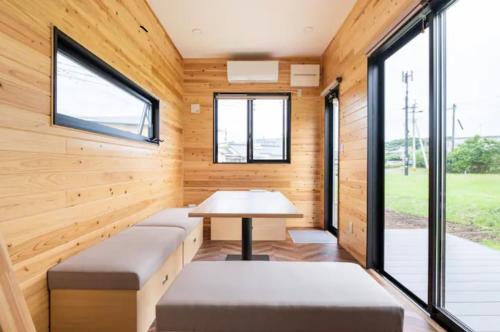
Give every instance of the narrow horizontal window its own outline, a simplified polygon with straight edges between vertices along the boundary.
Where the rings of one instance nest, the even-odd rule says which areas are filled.
[[[290,94],[285,93],[267,94],[215,94],[214,103],[214,163],[288,163],[290,159]]]
[[[124,138],[155,143],[159,142],[159,130],[158,100],[108,65],[56,28],[54,28],[54,106],[54,124]]]

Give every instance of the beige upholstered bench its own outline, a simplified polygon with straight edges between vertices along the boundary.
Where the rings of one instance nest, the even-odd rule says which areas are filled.
[[[189,217],[188,214],[193,208],[170,208],[161,211],[149,217],[142,222],[137,224],[136,226],[173,227],[183,228],[186,233],[186,236],[183,243],[183,257],[184,265],[190,262],[203,243],[203,218]]]
[[[133,227],[81,252],[49,270],[48,277],[50,296],[51,332],[67,331],[78,332],[118,331],[123,332],[146,332],[154,320],[156,303],[175,278],[182,268],[182,244],[186,234],[182,229],[173,227]]]
[[[226,262],[194,262],[187,265],[156,306],[157,332],[185,331],[222,332],[280,331],[295,332],[335,332],[401,332],[403,327],[403,308],[374,280],[360,266],[349,263],[342,263],[230,261]]]

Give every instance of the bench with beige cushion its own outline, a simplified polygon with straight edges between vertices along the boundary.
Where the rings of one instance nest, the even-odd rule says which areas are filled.
[[[142,222],[139,223],[135,226],[172,227],[182,228],[187,233],[183,244],[183,249],[184,265],[190,262],[203,243],[203,218],[189,217],[188,214],[194,208],[170,208],[161,211],[149,217]]]
[[[361,331],[380,332],[402,332],[404,311],[402,307],[374,280],[358,265],[347,263],[229,261],[227,262],[194,262],[187,265],[156,306],[157,332],[175,331],[232,332],[268,331],[279,332],[325,331],[357,332]]]
[[[48,283],[50,294],[51,332],[68,331],[96,331],[146,332],[154,319],[156,303],[181,270],[183,265],[182,245],[185,238],[185,230],[175,227],[132,227],[71,257],[48,271]]]

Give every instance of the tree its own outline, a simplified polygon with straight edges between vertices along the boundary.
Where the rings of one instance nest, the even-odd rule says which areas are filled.
[[[447,171],[454,173],[500,173],[500,141],[486,138],[482,138],[478,135],[468,139],[447,155]]]

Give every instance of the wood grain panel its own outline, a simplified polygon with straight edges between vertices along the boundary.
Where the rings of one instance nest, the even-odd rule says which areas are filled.
[[[183,189],[183,142],[182,113],[184,109],[183,90],[183,60],[147,4],[145,0],[32,1],[28,0],[0,0],[0,137],[0,232],[5,238],[13,266],[34,320],[38,331],[48,331],[48,294],[46,284],[46,272],[51,266],[91,245],[120,231],[162,208],[182,205]],[[51,125],[51,32],[54,24],[116,69],[160,99],[160,137],[166,141],[159,146],[130,141]],[[139,25],[143,26],[150,32],[145,32]]]
[[[366,231],[367,162],[367,51],[384,38],[395,25],[421,2],[417,0],[382,1],[378,0],[358,0],[336,35],[330,43],[322,56],[323,87],[327,86],[337,77],[341,76],[343,80],[340,86],[340,143],[342,147],[340,157],[340,187],[339,218],[340,244],[345,248],[362,264],[366,265],[367,235]],[[352,233],[348,232],[350,228],[348,223],[352,223]]]
[[[323,163],[322,150],[323,107],[319,88],[307,88],[301,89],[302,96],[298,96],[298,89],[290,87],[290,63],[319,63],[319,58],[280,59],[279,76],[278,82],[273,84],[231,84],[227,82],[226,59],[185,59],[184,64],[184,82],[186,107],[184,114],[184,204],[199,204],[217,190],[243,190],[255,188],[279,190],[291,200],[304,215],[303,219],[287,219],[288,226],[323,227],[322,184],[321,168]],[[212,163],[213,111],[213,92],[292,92],[292,103],[291,164],[254,164],[232,165],[216,164]],[[202,111],[198,114],[191,114],[189,105],[194,103],[200,104]]]
[[[16,280],[16,277],[11,264],[7,248],[1,235],[0,236],[0,331],[4,331],[35,332],[36,330],[22,292]]]
[[[252,218],[252,241],[284,241],[286,238],[286,219],[280,218]],[[217,241],[222,240],[241,241],[242,235],[242,222],[241,218],[218,218],[214,217],[210,219],[210,240],[214,240]]]

